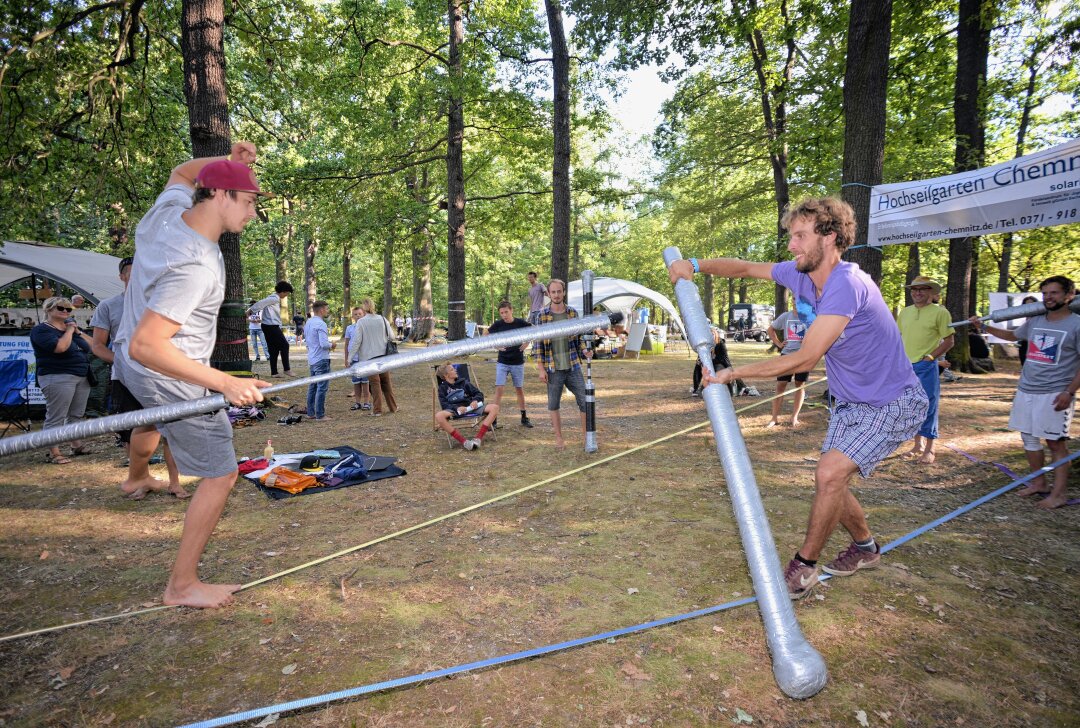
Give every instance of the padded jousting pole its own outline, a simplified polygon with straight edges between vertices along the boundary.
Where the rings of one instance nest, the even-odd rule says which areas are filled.
[[[585,453],[595,453],[598,449],[596,434],[595,407],[595,391],[591,374],[591,357],[593,352],[594,330],[590,329],[584,336],[585,345],[589,355],[586,359],[586,400]],[[592,315],[593,303],[593,288],[594,274],[590,269],[581,272],[583,299],[583,315]]]
[[[412,365],[444,361],[483,350],[516,346],[539,339],[557,338],[580,334],[622,319],[620,313],[611,313],[586,316],[469,339],[465,339],[423,349],[406,350],[397,354],[357,363],[347,369],[288,381],[261,390],[265,396],[287,389],[349,376],[356,378],[366,377]],[[215,394],[198,399],[83,421],[58,427],[0,439],[0,456],[46,447],[73,440],[144,426],[175,421],[221,409],[229,405],[223,395]]]
[[[779,687],[791,698],[806,699],[818,693],[827,682],[827,669],[823,658],[806,640],[797,622],[782,572],[778,554],[727,386],[709,384],[702,394],[711,423],[733,506],[773,661],[773,672]],[[675,286],[677,301],[682,314],[688,339],[698,355],[705,372],[713,373],[711,353],[714,339],[696,286],[690,280],[679,280]],[[677,247],[668,247],[663,254],[667,267],[682,257]]]
[[[1043,302],[1036,301],[1031,303],[999,309],[991,312],[987,315],[979,318],[981,322],[991,321],[995,323],[1018,318],[1028,318],[1045,314],[1047,311]],[[1074,297],[1069,304],[1069,310],[1080,315],[1080,297]],[[959,327],[969,325],[970,320],[962,320],[950,323],[950,327]]]

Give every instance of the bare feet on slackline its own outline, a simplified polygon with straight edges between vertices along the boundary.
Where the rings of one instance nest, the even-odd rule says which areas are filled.
[[[171,583],[167,586],[163,598],[163,604],[168,605],[187,606],[197,608],[215,608],[225,606],[233,601],[232,594],[238,590],[241,585],[235,584],[228,585],[212,584],[197,581],[181,589],[175,588]]]

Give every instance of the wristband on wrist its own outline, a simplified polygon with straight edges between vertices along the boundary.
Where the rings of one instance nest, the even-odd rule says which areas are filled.
[[[695,274],[700,272],[700,267],[699,262],[697,258],[690,258],[689,261],[693,266],[693,270]]]

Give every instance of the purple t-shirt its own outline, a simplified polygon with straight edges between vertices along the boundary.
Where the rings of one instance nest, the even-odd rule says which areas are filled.
[[[875,283],[854,263],[841,261],[827,279],[823,294],[819,297],[808,274],[797,271],[795,261],[776,264],[772,269],[773,280],[791,290],[795,294],[797,315],[809,327],[818,315],[839,315],[849,319],[849,323],[825,355],[829,390],[841,401],[868,404],[879,407],[896,400],[906,387],[920,387],[919,382],[905,354],[898,328]]]

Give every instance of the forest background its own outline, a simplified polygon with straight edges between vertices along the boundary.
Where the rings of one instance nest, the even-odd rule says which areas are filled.
[[[1078,136],[1077,73],[1071,60],[1080,42],[1080,6],[1075,2],[958,0],[892,4],[891,0],[748,0],[653,3],[604,0],[453,0],[441,5],[418,1],[114,0],[5,0],[0,34],[0,236],[126,255],[134,251],[134,229],[175,165],[192,156],[227,153],[230,140],[251,140],[259,146],[258,177],[272,193],[240,240],[222,240],[229,280],[219,339],[246,328],[238,302],[264,297],[279,278],[293,281],[298,308],[318,298],[331,301],[337,320],[360,298],[373,297],[384,313],[413,312],[417,340],[429,336],[434,319],[449,319],[449,338],[463,336],[464,320],[491,321],[502,297],[523,307],[527,271],[575,279],[583,268],[669,292],[660,251],[677,244],[685,255],[784,260],[787,252],[777,216],[787,202],[811,194],[841,194],[855,205],[864,224],[870,184],[931,177],[1000,162]],[[851,256],[877,279],[890,306],[905,304],[904,284],[920,273],[948,282],[946,303],[955,317],[986,306],[988,291],[1029,291],[1047,274],[1080,274],[1080,232],[1072,225],[1012,234],[852,251]],[[655,131],[645,139],[628,138],[610,112],[611,100],[625,90],[626,71],[651,64],[676,88]],[[784,303],[770,283],[713,280],[701,279],[708,314],[722,323],[732,302]],[[246,346],[222,346],[217,361],[247,360]]]

